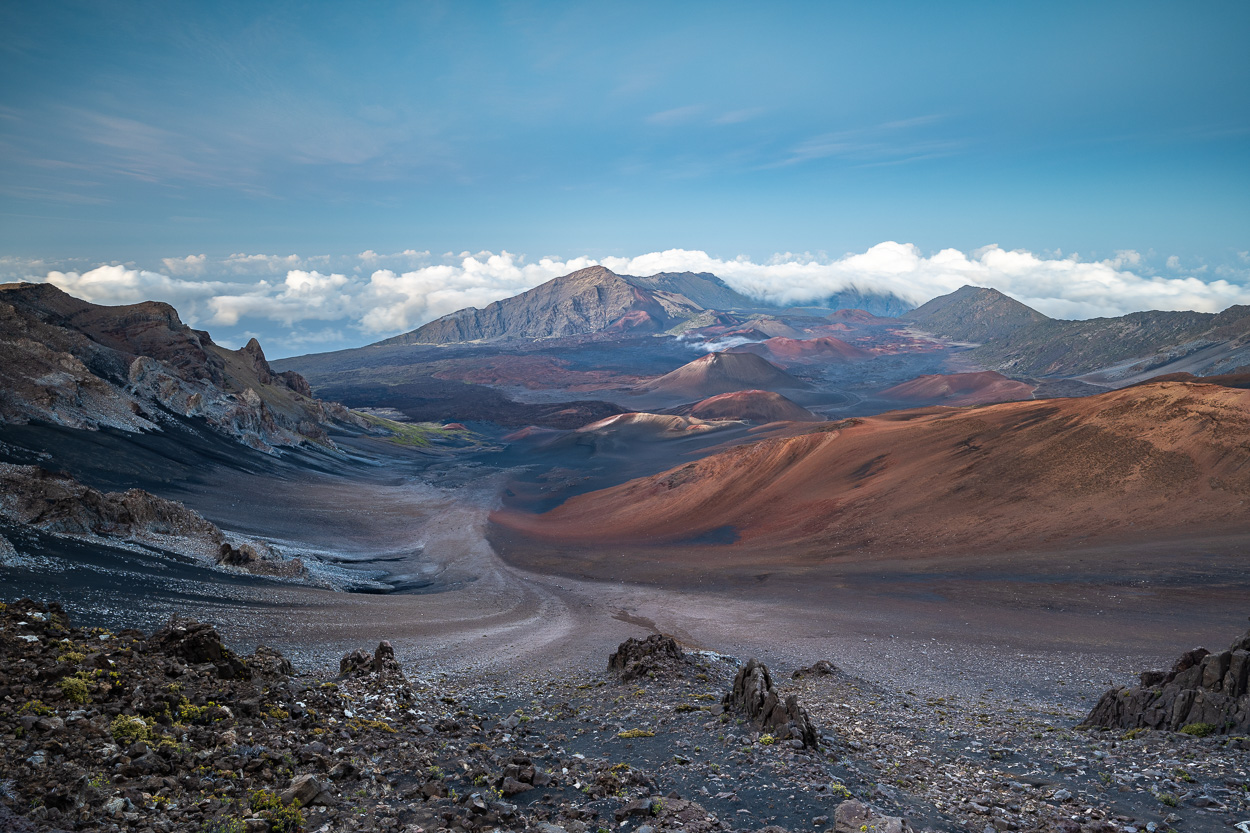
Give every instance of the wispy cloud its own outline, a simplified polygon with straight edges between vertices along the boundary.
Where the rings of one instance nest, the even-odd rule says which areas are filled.
[[[669,126],[691,122],[704,113],[707,109],[705,105],[695,104],[664,110],[650,114],[644,119],[648,124],[664,126]]]
[[[954,155],[967,149],[967,139],[942,138],[920,132],[920,129],[936,125],[944,119],[940,116],[930,115],[885,123],[870,127],[831,132],[810,137],[792,146],[785,156],[764,167],[784,167],[823,159],[840,158],[859,167],[871,167],[902,164]]]
[[[729,111],[722,114],[713,119],[713,123],[719,125],[727,125],[743,123],[758,118],[766,113],[765,108],[757,107]]]

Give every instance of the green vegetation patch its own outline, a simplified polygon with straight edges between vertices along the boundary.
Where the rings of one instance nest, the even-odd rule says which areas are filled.
[[[1181,728],[1180,732],[1197,737],[1206,737],[1216,733],[1217,727],[1209,723],[1191,723]]]
[[[429,447],[432,438],[449,438],[468,433],[463,431],[445,429],[440,425],[433,423],[404,423],[367,413],[355,412],[373,426],[387,431],[391,434],[389,441],[398,445],[409,447]]]

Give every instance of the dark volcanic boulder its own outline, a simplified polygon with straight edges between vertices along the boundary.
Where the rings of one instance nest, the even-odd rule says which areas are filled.
[[[393,676],[403,677],[402,669],[395,657],[393,648],[388,641],[382,640],[373,654],[362,649],[356,649],[343,656],[340,661],[340,678],[362,676],[372,674],[382,676]]]
[[[1250,630],[1223,652],[1211,653],[1202,647],[1184,653],[1169,672],[1149,671],[1142,673],[1139,686],[1114,688],[1106,692],[1081,725],[1087,727],[1145,728],[1177,731],[1188,729],[1195,734],[1250,732]]]
[[[294,672],[291,662],[277,650],[264,645],[259,645],[252,656],[248,659],[248,664],[255,673],[267,678],[277,678],[293,676]]]
[[[826,660],[819,660],[812,665],[804,668],[795,670],[791,676],[795,679],[801,679],[808,676],[829,676],[835,674],[838,670],[835,665]]]
[[[218,632],[210,625],[193,619],[174,615],[164,627],[151,636],[147,643],[147,651],[157,652],[181,659],[191,664],[211,663],[216,666],[220,677],[224,679],[251,679],[251,670],[235,654],[225,647]]]
[[[402,674],[402,670],[395,657],[393,647],[389,641],[383,640],[378,646],[373,657],[372,666],[375,674]]]
[[[774,687],[767,667],[752,658],[737,672],[731,691],[724,697],[723,704],[727,711],[732,710],[743,714],[759,729],[773,732],[781,739],[801,741],[803,747],[813,747],[817,746],[817,735],[808,715],[799,704],[795,695],[789,695],[783,700]]]
[[[658,676],[679,673],[681,668],[686,664],[686,655],[672,636],[653,634],[644,639],[630,638],[619,645],[617,650],[609,657],[608,670],[619,674],[622,682],[644,677],[654,678]]]

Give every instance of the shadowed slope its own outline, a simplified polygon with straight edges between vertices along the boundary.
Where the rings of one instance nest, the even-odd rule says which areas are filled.
[[[1205,533],[1250,533],[1244,502],[1250,495],[1250,392],[1207,385],[1169,383],[1122,390],[1083,399],[1001,404],[972,411],[912,411],[838,423],[799,437],[750,444],[614,488],[580,496],[539,517],[500,511],[494,520],[511,533],[523,554],[526,538],[544,547],[574,546],[593,554],[578,557],[590,564],[599,545],[646,546],[692,541],[717,530],[732,528],[739,538],[734,547],[774,560],[804,562],[857,551],[911,555],[946,551],[985,552],[1061,546],[1067,542],[1201,531]],[[698,559],[696,550],[678,547],[671,559]]]

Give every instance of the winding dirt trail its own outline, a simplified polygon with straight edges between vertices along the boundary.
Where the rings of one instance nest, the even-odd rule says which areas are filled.
[[[668,585],[585,579],[525,571],[503,561],[488,541],[488,515],[497,506],[506,473],[480,468],[444,472],[435,477],[379,477],[369,480],[322,474],[206,478],[187,502],[241,532],[265,532],[290,546],[340,554],[368,568],[370,556],[384,556],[376,566],[437,576],[438,592],[390,594],[343,593],[297,585],[247,582],[223,584],[191,576],[173,576],[157,593],[138,588],[125,600],[80,592],[72,582],[32,591],[62,600],[78,618],[112,626],[131,624],[151,629],[174,611],[215,623],[234,647],[247,652],[260,642],[279,647],[301,667],[333,673],[342,654],[389,639],[408,671],[422,678],[517,680],[604,668],[608,654],[625,638],[662,630],[691,646],[745,658],[754,655],[782,673],[824,658],[866,679],[935,694],[995,691],[1006,697],[1078,705],[1197,644],[1222,644],[1244,621],[1248,585],[1241,554],[1215,542],[1184,562],[1172,546],[1040,554],[1027,558],[872,561],[840,565],[817,575],[773,573],[731,577],[717,569]]]

